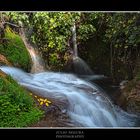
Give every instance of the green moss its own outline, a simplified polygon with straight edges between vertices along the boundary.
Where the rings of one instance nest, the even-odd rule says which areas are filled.
[[[29,70],[31,66],[30,57],[28,52],[22,40],[18,34],[14,33],[11,29],[7,27],[5,31],[5,37],[7,41],[5,43],[1,44],[0,45],[0,54],[2,54],[6,57],[8,61],[12,63],[14,66],[19,67],[27,71],[28,70]]]
[[[0,76],[0,127],[24,127],[30,125],[35,122],[36,122],[43,116],[43,112],[37,108],[37,107],[34,101],[30,95],[29,96],[28,92],[21,87],[9,76]]]

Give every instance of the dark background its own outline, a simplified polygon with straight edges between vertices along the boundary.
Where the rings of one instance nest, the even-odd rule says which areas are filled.
[[[46,10],[53,11],[64,11],[62,10],[69,11],[73,11],[77,10],[84,11],[136,11],[140,10],[140,6],[138,0],[132,0],[134,1],[126,0],[1,0],[0,3],[0,7],[1,11],[17,11],[15,10],[22,11],[48,11]]]
[[[139,130],[137,129],[76,129],[84,132],[84,140],[85,139],[95,140],[100,139],[118,139],[116,140],[125,139],[137,139],[137,136],[139,136]],[[56,138],[56,131],[57,133],[58,129],[6,129],[1,129],[1,137],[5,139],[13,139],[15,140],[17,138],[18,140],[21,139],[44,139],[48,140],[55,139],[64,139],[62,138]],[[63,130],[68,132],[68,131],[72,129],[60,129],[60,131],[64,131]],[[79,139],[83,139],[83,138],[76,138]]]

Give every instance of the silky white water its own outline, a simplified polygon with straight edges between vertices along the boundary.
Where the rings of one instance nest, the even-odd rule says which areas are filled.
[[[42,72],[46,70],[45,67],[45,66],[42,59],[39,54],[39,51],[32,46],[34,45],[31,45],[31,44],[28,40],[26,36],[26,33],[24,28],[21,28],[20,31],[20,36],[22,40],[23,41],[26,48],[30,55],[32,62],[32,64],[31,73]]]
[[[73,63],[72,61],[73,65],[73,69],[74,73],[75,73],[79,75],[92,75],[93,73],[93,71],[91,69],[86,63],[83,59],[78,56],[78,49],[77,44],[76,31],[76,27],[75,22],[73,26],[71,29],[72,33],[72,37],[73,49]]]
[[[93,75],[93,72],[89,66],[88,66],[84,60],[79,57],[73,57],[73,69],[74,73],[78,74],[79,75]]]
[[[35,74],[27,73],[17,68],[11,67],[2,66],[0,69],[6,73],[12,76],[18,83],[34,93],[41,96],[46,97],[51,100],[57,103],[58,107],[70,117],[72,123],[78,124],[83,127],[131,127],[136,126],[137,117],[135,115],[129,114],[125,112],[121,109],[120,108],[113,105],[108,97],[95,85],[81,79],[75,76],[75,75],[63,73],[45,72],[37,73]]]
[[[76,32],[76,27],[75,22],[73,26],[71,29],[72,33],[72,37],[73,47],[74,57],[78,57],[78,50],[77,45]]]

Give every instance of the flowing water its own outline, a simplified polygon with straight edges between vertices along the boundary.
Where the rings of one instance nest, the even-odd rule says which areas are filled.
[[[97,86],[79,78],[74,75],[70,74],[63,73],[45,72],[37,73],[35,74],[27,73],[19,69],[11,67],[2,66],[0,69],[6,73],[10,75],[16,80],[18,81],[18,83],[27,89],[30,90],[40,96],[46,97],[51,100],[57,103],[56,105],[60,108],[62,113],[66,113],[69,117],[71,121],[71,123],[75,125],[73,126],[92,127],[131,127],[136,126],[137,120],[137,116],[130,114],[129,114],[118,107],[112,104],[111,100],[106,96],[102,90]]]
[[[76,39],[76,27],[75,22],[73,26],[71,29],[72,33],[72,37],[73,47],[74,53],[74,57],[78,57],[78,51]]]
[[[20,35],[29,53],[31,57],[33,63],[32,66],[31,73],[42,72],[46,70],[45,67],[45,66],[42,59],[39,54],[38,50],[34,48],[32,44],[31,46],[31,43],[27,40],[26,33],[24,28],[21,28],[20,33]]]
[[[73,50],[73,63],[72,61],[73,65],[73,72],[79,75],[93,75],[93,71],[91,69],[86,63],[83,59],[78,56],[78,49],[77,45],[76,32],[76,26],[75,23],[71,29],[72,33]]]
[[[104,78],[104,76],[93,75],[91,76],[92,72],[86,63],[82,59],[78,57],[77,49],[77,45],[76,45],[74,59],[75,68],[79,71],[76,73],[84,74],[83,77],[85,80],[77,77],[73,74],[69,74],[58,72],[45,72],[45,69],[41,62],[41,60],[39,56],[36,52],[34,48],[28,44],[27,40],[26,40],[24,32],[21,35],[21,36],[31,56],[33,63],[33,67],[31,73],[27,73],[18,68],[3,66],[0,67],[2,71],[10,75],[21,85],[27,89],[31,91],[37,95],[47,98],[53,102],[60,110],[64,115],[64,113],[69,117],[70,121],[69,121],[73,126],[92,127],[133,127],[137,126],[138,117],[132,114],[129,114],[117,106],[113,104],[109,97],[104,93],[104,90],[95,84],[88,82],[92,79],[97,79]],[[74,42],[76,43],[76,35],[74,35]],[[60,121],[65,121],[64,119]],[[68,122],[63,122],[66,123]]]
[[[75,74],[82,75],[93,75],[93,72],[89,66],[88,66],[84,60],[79,57],[73,57],[73,71]]]

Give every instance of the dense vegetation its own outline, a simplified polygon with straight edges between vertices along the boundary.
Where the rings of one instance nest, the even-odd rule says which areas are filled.
[[[53,70],[59,71],[63,70],[73,53],[72,36],[71,28],[74,24],[76,25],[77,41],[79,51],[79,55],[86,61],[95,72],[104,74],[112,77],[118,81],[125,79],[131,79],[134,77],[136,65],[136,62],[139,58],[139,47],[140,39],[139,34],[140,30],[139,21],[140,17],[139,13],[97,13],[93,12],[89,13],[79,12],[36,12],[32,13],[12,12],[3,13],[3,20],[6,26],[8,22],[14,24],[15,26],[9,25],[18,32],[17,26],[20,26],[21,21],[28,32],[27,32],[29,40],[36,44],[42,55],[47,65]]]
[[[23,42],[18,34],[14,33],[8,26],[5,30],[4,35],[4,39],[3,43],[0,44],[0,54],[6,57],[9,62],[13,64],[12,65],[23,69],[27,71],[29,71],[31,68],[31,64],[30,57],[27,50],[26,49]]]
[[[39,120],[40,117],[42,117],[43,112],[38,109],[34,101],[27,91],[21,87],[10,77],[2,73],[0,73],[0,127],[23,127],[30,125],[35,122]]]
[[[38,121],[43,115],[43,113],[36,105],[33,98],[29,95],[29,92],[24,90],[19,84],[10,77],[5,75],[4,73],[0,71],[0,127],[23,127],[28,126]],[[31,67],[31,62],[29,54],[27,50],[24,45],[24,44],[19,35],[6,25],[5,29],[1,28],[0,49],[0,65],[5,65],[18,67],[23,69],[27,71],[30,71]]]

